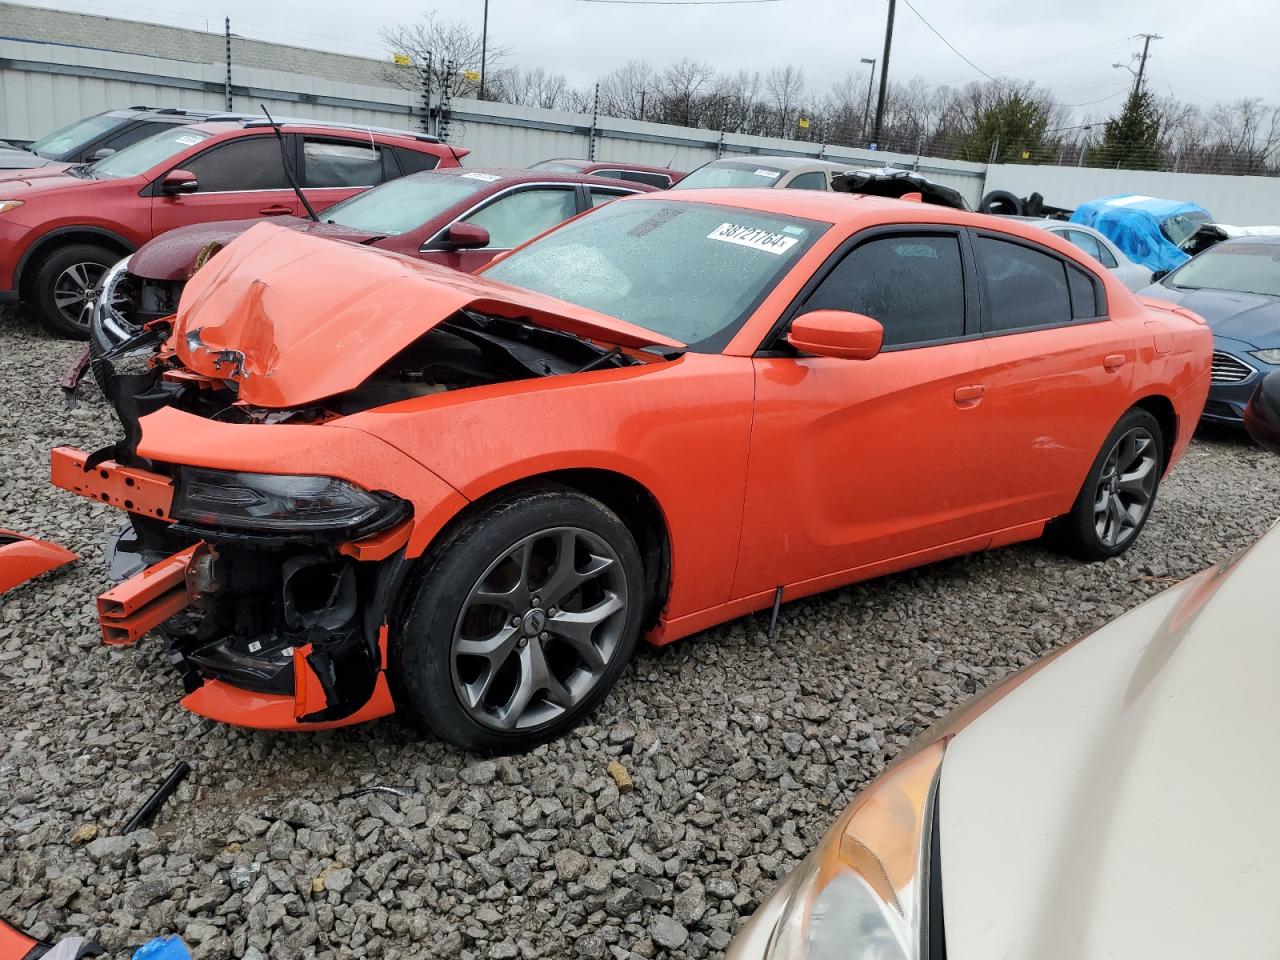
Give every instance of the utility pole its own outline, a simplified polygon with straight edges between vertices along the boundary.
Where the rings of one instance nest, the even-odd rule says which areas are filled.
[[[888,9],[884,47],[881,62],[881,75],[873,135],[873,139],[878,149],[882,131],[883,116],[886,102],[887,84],[894,21],[896,9],[896,0],[888,0]]]
[[[1145,69],[1145,65],[1148,57],[1149,45],[1152,40],[1164,39],[1159,35],[1147,33],[1137,35],[1145,40],[1142,52],[1140,56],[1140,63],[1135,82],[1135,91],[1141,91]]]
[[[229,112],[232,110],[231,73],[231,38],[229,15],[225,20],[225,69],[224,92],[224,109]]]
[[[875,84],[875,68],[877,62],[875,58],[861,58],[861,63],[870,65],[867,93],[861,135],[864,141],[867,137],[870,114],[871,99]]]
[[[485,97],[486,64],[487,54],[487,31],[489,4],[489,0],[484,0],[483,13],[482,38],[482,45],[480,69],[479,94],[479,99],[484,101]]]

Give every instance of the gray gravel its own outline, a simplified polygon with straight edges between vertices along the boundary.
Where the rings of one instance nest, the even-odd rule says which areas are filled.
[[[126,651],[99,645],[93,598],[102,588],[100,540],[119,515],[47,485],[47,450],[60,442],[94,448],[116,438],[113,423],[91,387],[80,410],[67,413],[54,384],[77,348],[0,316],[0,525],[52,538],[82,553],[82,562],[0,598],[0,915],[44,937],[84,932],[117,952],[165,932],[185,936],[198,957],[715,957],[741,921],[816,841],[842,807],[913,735],[972,693],[1258,537],[1280,504],[1280,463],[1233,435],[1202,436],[1162,490],[1156,512],[1136,548],[1119,560],[1086,567],[1029,544],[941,564],[787,605],[776,642],[766,640],[763,617],[739,620],[661,651],[643,651],[591,725],[523,757],[482,761],[418,736],[394,720],[326,734],[278,735],[244,732],[198,719],[177,707],[178,686],[152,640]],[[194,770],[151,829],[119,837],[123,823],[180,758]],[[371,783],[405,786],[408,797],[374,793],[338,802],[337,795]],[[634,777],[634,791],[621,792],[606,768],[615,759]]]

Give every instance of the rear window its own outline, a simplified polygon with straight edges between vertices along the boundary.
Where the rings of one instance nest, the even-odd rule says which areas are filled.
[[[767,165],[735,162],[731,164],[720,164],[713,162],[694,171],[675,184],[671,189],[718,188],[770,188],[775,186],[785,171]]]
[[[581,172],[581,166],[570,162],[555,160],[545,160],[533,164],[528,168],[563,173],[577,173]]]
[[[439,165],[440,158],[434,154],[401,147],[396,150],[404,173],[409,174],[433,170]]]
[[[612,169],[593,171],[590,175],[644,184],[664,189],[670,186],[671,178],[667,175],[641,171]]]

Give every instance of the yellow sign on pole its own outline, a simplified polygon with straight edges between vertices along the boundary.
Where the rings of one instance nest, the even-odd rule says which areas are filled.
[[[810,129],[810,123],[809,119],[801,117],[798,122],[799,129]]]
[[[1022,159],[1027,160],[1031,158],[1031,153],[1027,150],[1023,150],[1021,156]]]
[[[478,71],[468,70],[463,72],[464,79],[470,82],[479,82],[480,78],[480,74]]]
[[[411,61],[409,56],[401,53],[395,53],[393,56],[393,62],[397,65],[410,65]]]

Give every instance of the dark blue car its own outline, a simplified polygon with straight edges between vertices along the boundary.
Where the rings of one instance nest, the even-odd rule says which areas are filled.
[[[1139,294],[1174,302],[1204,317],[1214,332],[1211,387],[1204,413],[1204,420],[1242,426],[1244,408],[1261,378],[1280,367],[1280,237],[1254,237],[1229,240],[1209,248]]]

